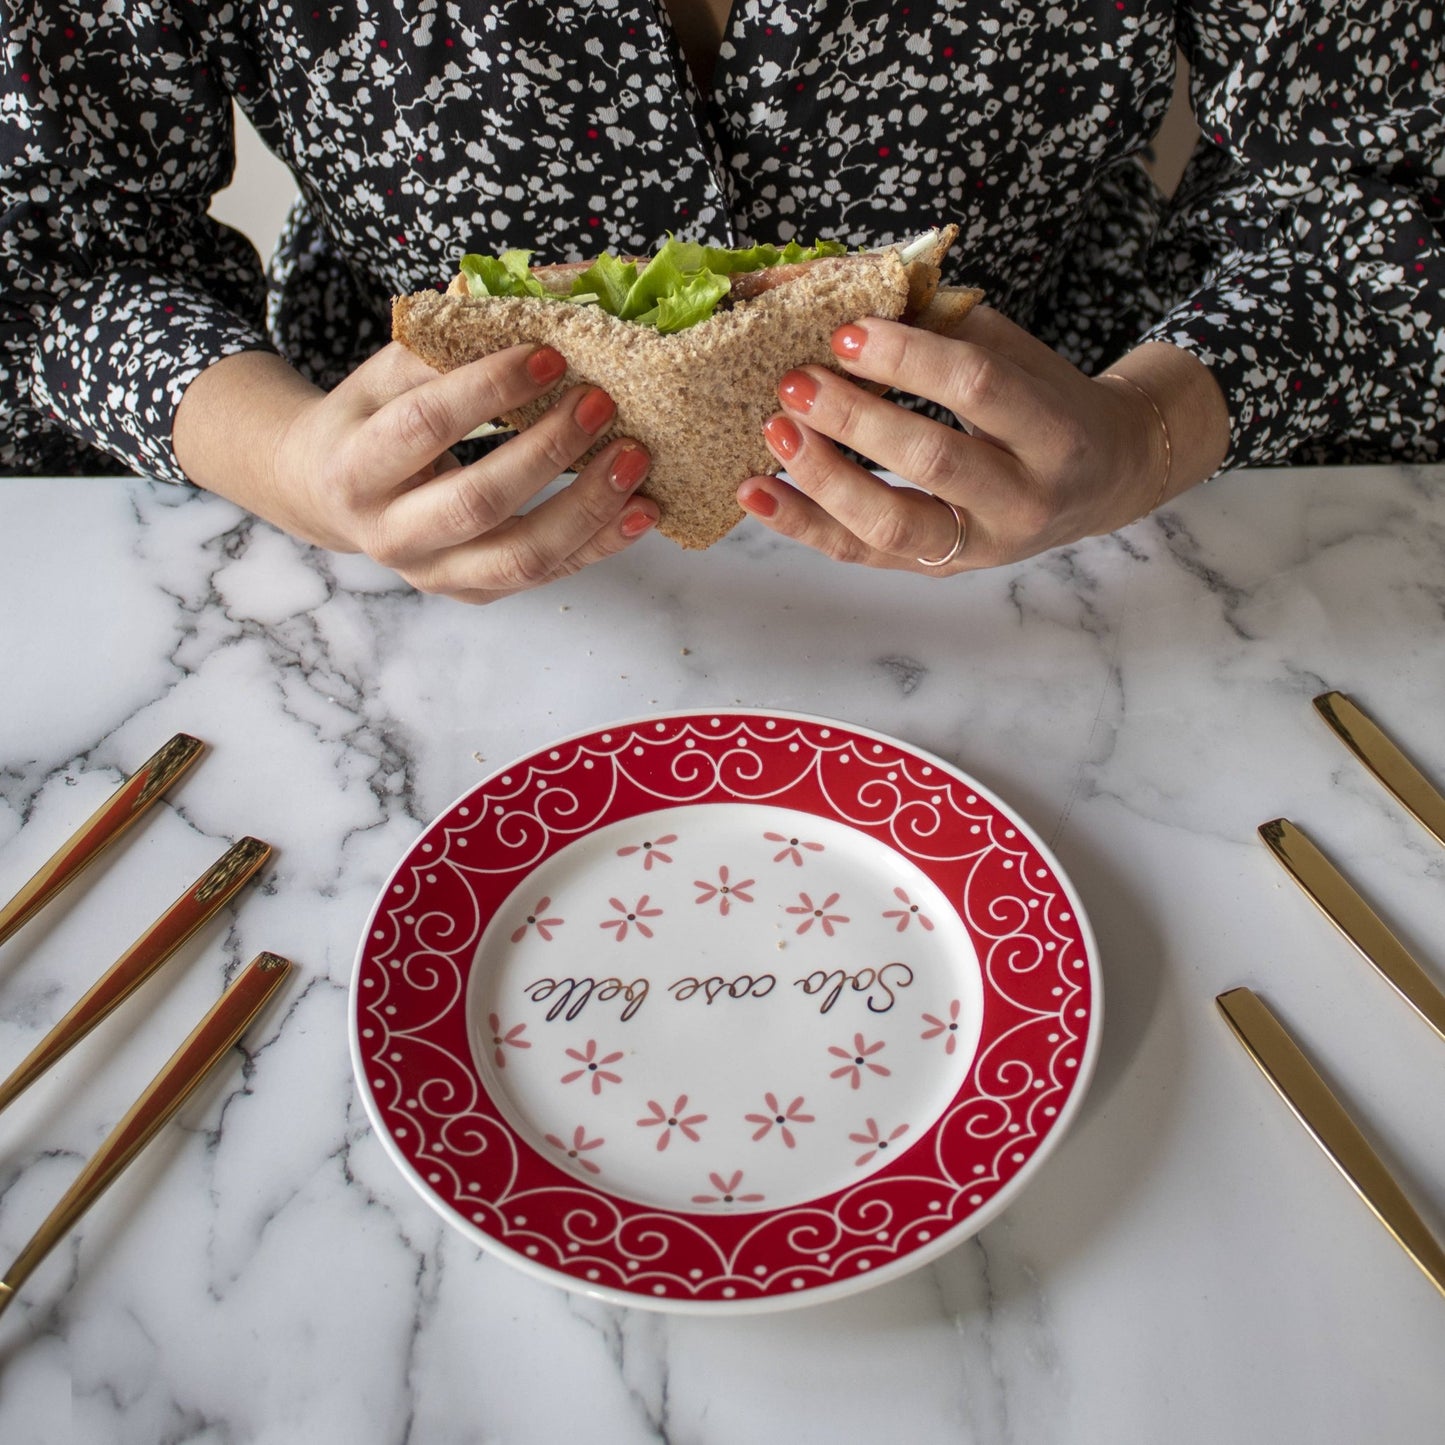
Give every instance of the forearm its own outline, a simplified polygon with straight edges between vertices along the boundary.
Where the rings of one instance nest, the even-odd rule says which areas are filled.
[[[286,434],[299,414],[324,395],[273,352],[249,351],[224,358],[204,370],[187,388],[175,413],[172,438],[176,456],[187,477],[199,486],[225,498],[302,539],[337,550],[355,550],[350,542],[309,515],[303,498],[283,484],[285,469],[281,464]]]

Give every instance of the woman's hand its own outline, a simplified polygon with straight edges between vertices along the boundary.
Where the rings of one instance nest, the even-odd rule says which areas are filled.
[[[1219,389],[1202,363],[1162,343],[1141,347],[1113,368],[1127,379],[1091,379],[996,311],[976,307],[952,338],[876,318],[841,328],[833,337],[833,350],[851,377],[922,396],[951,410],[968,429],[964,432],[912,412],[820,366],[789,372],[778,386],[783,410],[763,427],[770,447],[787,468],[792,487],[776,478],[751,478],[739,487],[739,503],[775,530],[840,560],[941,575],[1017,561],[1048,549],[1122,527],[1216,470],[1228,446],[1228,418]],[[848,447],[913,485],[892,486],[842,454],[835,443]]]
[[[541,420],[470,466],[461,466],[450,449],[478,426],[544,394],[566,370],[562,357],[550,348],[515,346],[441,376],[395,343],[373,356],[329,394],[309,386],[276,356],[256,352],[228,358],[205,371],[187,391],[176,416],[176,452],[189,476],[301,538],[334,550],[366,552],[421,590],[484,603],[574,572],[621,550],[656,522],[656,504],[632,496],[650,465],[646,451],[636,443],[615,439],[582,468],[573,482],[523,515],[516,513],[585,453],[615,414],[611,399],[595,387],[577,387],[561,397]]]

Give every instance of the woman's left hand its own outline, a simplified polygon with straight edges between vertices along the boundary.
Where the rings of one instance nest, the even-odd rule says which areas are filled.
[[[1093,380],[996,311],[979,306],[950,337],[875,318],[843,327],[833,337],[833,350],[851,377],[918,395],[948,408],[969,430],[959,430],[913,412],[820,366],[789,372],[779,384],[782,411],[763,426],[769,446],[786,467],[792,486],[776,477],[751,478],[738,488],[739,503],[773,529],[842,561],[941,575],[1013,562],[1087,536],[1110,532],[1143,516],[1161,499],[1171,466],[1170,446],[1147,381]],[[1157,349],[1182,360],[1187,381],[1196,370],[1214,395],[1225,429],[1218,453],[1227,441],[1227,417],[1211,376],[1195,359],[1160,344],[1132,354],[1131,364]],[[841,453],[843,444],[912,486],[891,485]]]

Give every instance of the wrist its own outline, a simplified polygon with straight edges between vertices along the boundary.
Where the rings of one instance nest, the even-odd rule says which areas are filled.
[[[1135,520],[1217,473],[1228,451],[1230,432],[1228,411],[1221,391],[1210,370],[1189,353],[1165,343],[1145,343],[1112,365],[1096,381],[1130,401],[1135,421],[1131,455],[1136,458],[1135,479],[1131,491]]]
[[[224,497],[303,540],[339,550],[354,550],[347,539],[334,534],[310,504],[306,476],[309,469],[298,437],[306,414],[325,397],[277,354],[254,350],[222,358],[200,373],[185,391],[175,415],[172,440],[177,459],[186,476],[199,487]]]

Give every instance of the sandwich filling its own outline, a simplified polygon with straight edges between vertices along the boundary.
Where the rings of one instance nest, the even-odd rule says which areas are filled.
[[[670,238],[652,258],[628,258],[605,254],[589,262],[532,267],[530,250],[510,250],[498,256],[464,255],[452,293],[474,297],[524,297],[597,307],[611,316],[668,333],[689,329],[729,306],[796,278],[817,261],[847,255],[847,248],[839,242],[819,241],[808,247],[793,241],[781,247],[766,244],[742,249],[716,248]],[[937,239],[937,231],[899,248],[906,263],[910,251],[925,249]]]

